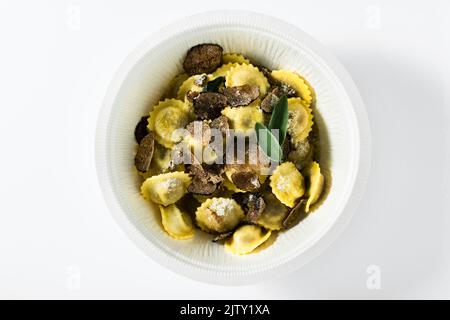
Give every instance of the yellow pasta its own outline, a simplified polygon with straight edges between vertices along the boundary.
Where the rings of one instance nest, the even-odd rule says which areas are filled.
[[[306,201],[305,211],[308,212],[310,211],[310,206],[316,203],[320,196],[323,188],[324,182],[324,177],[321,173],[320,167],[317,162],[313,161],[308,167],[305,174],[309,181],[309,187],[306,195],[308,198],[307,203]]]
[[[144,198],[158,204],[166,206],[174,203],[183,197],[187,192],[187,188],[191,182],[191,177],[186,173],[177,171],[153,176],[145,180],[141,187],[141,192]]]
[[[183,240],[191,238],[195,235],[195,231],[194,226],[190,217],[187,213],[181,211],[174,203],[166,207],[160,205],[159,207],[161,212],[162,222],[164,229],[170,236],[178,240]]]
[[[294,207],[297,200],[304,195],[305,191],[304,179],[301,173],[300,173],[292,162],[285,162],[276,167],[270,179],[270,185],[272,189],[273,194],[284,204],[289,207]]]
[[[166,99],[153,108],[153,111],[150,112],[150,117],[148,121],[148,129],[154,132],[156,141],[167,148],[171,148],[183,138],[180,136],[173,134],[177,129],[184,128],[190,119],[190,113],[184,102],[176,99]]]
[[[289,213],[289,209],[278,200],[272,192],[268,191],[263,194],[266,206],[265,209],[257,221],[257,224],[260,225],[269,230],[279,230],[283,228],[283,222],[286,218]]]
[[[207,76],[206,74],[202,74],[200,75],[194,75],[186,79],[181,85],[178,90],[177,95],[177,99],[182,100],[184,100],[187,92],[189,91],[200,92],[204,89],[202,87],[197,85],[196,82],[197,80],[206,75]]]
[[[248,164],[242,165],[237,164],[235,165],[226,165],[225,168],[225,178],[223,182],[224,187],[231,191],[236,192],[247,192],[244,190],[239,189],[235,184],[234,184],[232,179],[232,175],[237,172],[249,171],[250,170],[255,172],[258,173],[258,178],[260,182],[261,186],[264,183],[267,178],[267,175],[263,174],[262,173],[263,170],[256,165],[246,165]]]
[[[306,106],[300,98],[288,98],[288,110],[289,114],[288,125],[288,132],[291,136],[292,142],[295,145],[301,142],[307,138],[312,129],[313,123],[313,118],[312,111],[310,107]]]
[[[224,53],[223,56],[223,64],[233,63],[246,64],[250,64],[250,61],[243,56],[243,55],[236,53]]]
[[[259,71],[259,69],[250,64],[241,64],[231,68],[226,75],[226,81],[225,83],[226,87],[240,86],[245,84],[249,84],[258,85],[260,92],[260,97],[265,96],[269,87],[269,83],[267,79],[262,72]]]
[[[300,98],[304,101],[305,104],[309,106],[312,101],[312,95],[311,91],[309,87],[300,75],[299,75],[294,72],[286,70],[273,70],[271,75],[274,79],[282,82],[283,83],[287,84],[295,89]]]
[[[255,225],[243,225],[236,230],[231,238],[225,244],[225,248],[227,252],[234,254],[241,255],[250,253],[263,243],[269,238],[271,234],[271,230],[264,230],[260,227]]]
[[[196,222],[201,229],[207,232],[216,233],[224,233],[232,230],[241,222],[244,217],[243,211],[236,201],[232,199],[223,197],[217,198],[213,197],[203,202],[196,212]]]
[[[214,79],[220,77],[225,77],[230,69],[234,67],[240,65],[237,63],[227,63],[225,64],[224,64],[213,72],[211,78]]]
[[[232,130],[233,129],[237,132],[244,133],[248,133],[254,129],[257,122],[263,122],[263,112],[259,107],[255,106],[247,106],[243,107],[238,107],[230,108],[232,107],[227,107],[220,112],[229,119]]]

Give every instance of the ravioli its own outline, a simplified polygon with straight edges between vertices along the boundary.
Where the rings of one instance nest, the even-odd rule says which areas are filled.
[[[308,212],[310,211],[310,206],[316,203],[320,196],[323,188],[324,182],[324,177],[321,173],[320,167],[317,162],[313,161],[306,170],[306,175],[309,181],[309,187],[306,194],[308,198],[307,203],[306,201],[305,211]]]
[[[202,75],[194,75],[186,79],[181,85],[178,90],[177,95],[177,99],[180,100],[184,100],[187,92],[189,91],[200,92],[203,90],[203,87],[197,85],[197,81],[202,77],[207,76],[209,76],[205,74],[200,74]]]
[[[227,74],[230,69],[234,67],[239,65],[239,63],[228,63],[224,64],[215,70],[212,74],[212,77],[210,78],[214,79],[220,77],[226,77]]]
[[[244,219],[244,212],[237,202],[233,199],[220,197],[218,198],[214,197],[203,202],[196,212],[196,221],[199,227],[203,230],[210,233],[224,233],[232,230]]]
[[[178,172],[173,172],[156,175],[145,180],[141,187],[141,192],[144,198],[158,204],[166,206],[174,203],[183,197],[187,192],[187,188],[191,182],[191,177],[186,173],[176,171]]]
[[[262,195],[266,205],[265,209],[261,215],[256,222],[259,225],[269,230],[279,230],[283,228],[283,222],[289,214],[289,210],[287,206],[283,205],[275,196],[272,192],[268,191]]]
[[[265,96],[269,87],[269,83],[267,79],[261,71],[257,68],[250,64],[240,64],[235,66],[234,66],[227,72],[226,77],[226,81],[225,83],[226,87],[231,87],[240,86],[246,84],[250,84],[258,86],[260,91],[260,97]]]
[[[242,255],[250,253],[263,243],[269,238],[271,234],[271,230],[265,230],[259,226],[253,225],[243,225],[236,230],[228,241],[226,241],[225,246],[226,251],[233,254]]]
[[[311,90],[302,77],[294,72],[286,70],[273,70],[271,73],[272,78],[283,83],[287,84],[296,90],[297,93],[302,100],[307,106],[311,105],[312,99],[312,95]]]
[[[291,137],[293,145],[295,145],[305,140],[308,136],[312,129],[313,123],[313,117],[311,108],[304,104],[304,102],[299,98],[288,98],[288,110],[289,114],[288,125],[288,132]]]
[[[171,148],[182,139],[182,135],[175,135],[174,133],[176,130],[184,128],[189,121],[191,116],[188,108],[183,101],[172,99],[166,99],[153,108],[153,111],[150,112],[150,116],[148,122],[148,129],[155,133],[155,140],[166,148]]]
[[[247,106],[243,107],[235,107],[233,108],[229,107],[224,108],[221,113],[228,118],[230,122],[231,128],[238,132],[246,134],[254,130],[256,122],[263,122],[263,114],[261,109],[257,106]]]
[[[243,56],[243,55],[236,53],[224,53],[223,56],[223,64],[233,63],[244,64],[250,64],[250,61]]]
[[[257,164],[252,165],[242,164],[243,165],[237,164],[233,165],[225,165],[225,177],[223,184],[228,190],[238,193],[245,192],[247,191],[242,190],[233,183],[232,177],[234,173],[253,172],[258,175],[257,176],[260,184],[263,184],[267,178],[267,175],[262,174],[263,170],[256,165]]]
[[[181,211],[174,203],[166,207],[160,205],[159,207],[161,212],[162,222],[165,231],[172,237],[178,240],[190,239],[195,235],[195,231],[194,226],[190,217],[187,213]]]
[[[285,162],[276,167],[270,179],[270,184],[273,193],[277,198],[280,202],[291,208],[294,207],[297,200],[305,194],[305,188],[304,179],[301,173],[300,173],[292,162]]]

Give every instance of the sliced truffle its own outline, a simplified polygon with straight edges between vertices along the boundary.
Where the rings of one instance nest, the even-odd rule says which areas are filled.
[[[258,85],[244,84],[244,85],[225,88],[222,93],[226,96],[228,103],[231,107],[244,106],[249,104],[257,98],[258,98],[260,93]]]
[[[222,172],[223,174],[225,170],[225,168],[223,164],[218,164],[214,163],[212,164],[205,164],[203,165],[203,169],[207,174],[210,181],[217,184],[223,182]]]
[[[183,63],[183,67],[186,72],[190,75],[200,74],[205,73],[212,73],[216,69],[222,64],[222,56],[223,50],[221,46],[214,44],[199,44],[189,49],[187,53],[186,57]]]
[[[273,87],[278,87],[281,89],[281,93],[285,94],[289,97],[293,97],[297,95],[297,93],[295,89],[291,86],[287,84],[273,78],[271,74],[272,70],[266,67],[262,66],[259,65],[258,68],[268,80],[269,84]]]
[[[148,120],[149,116],[143,116],[137,124],[134,132],[135,138],[138,144],[140,144],[140,143],[144,137],[148,134],[148,128],[147,130]]]
[[[274,107],[278,102],[282,94],[280,87],[274,87],[266,96],[262,101],[260,107],[263,111],[267,113],[271,113],[272,112]]]
[[[278,102],[282,95],[284,94],[288,97],[292,97],[296,96],[296,90],[288,85],[283,83],[278,83],[278,85],[273,87],[271,90],[262,101],[260,106],[263,111],[267,113],[271,113],[272,112],[274,107]]]
[[[233,232],[228,232],[219,234],[218,235],[214,237],[212,241],[214,242],[218,242],[227,240],[228,238],[232,236]]]
[[[218,186],[214,183],[204,179],[198,176],[194,176],[191,183],[188,188],[188,192],[194,193],[197,194],[202,194],[204,195],[211,194],[216,190]]]
[[[298,170],[303,170],[312,159],[314,151],[314,149],[310,141],[309,137],[304,140],[295,144],[296,145],[291,145],[292,147],[288,155],[287,159],[295,164]]]
[[[187,99],[191,102],[192,102],[197,98],[200,93],[201,92],[190,90],[186,93],[186,95]]]
[[[210,194],[214,192],[219,186],[223,179],[220,175],[221,173],[217,167],[211,166],[205,166],[205,168],[199,164],[193,164],[189,166],[189,171],[193,177],[192,182],[189,186],[187,191],[198,194]]]
[[[245,191],[254,191],[258,190],[261,186],[257,173],[253,171],[240,171],[233,173],[231,176],[232,181],[236,186],[238,188]]]
[[[264,198],[258,193],[245,192],[247,193],[235,193],[232,197],[239,203],[246,214],[245,220],[251,223],[255,223],[264,211],[266,206]]]
[[[283,226],[287,229],[292,227],[296,225],[300,222],[305,218],[306,218],[307,214],[304,209],[304,206],[306,202],[306,200],[302,199],[292,208],[288,215],[283,222]]]
[[[271,73],[273,71],[266,67],[261,65],[257,65],[256,67],[258,68],[260,72],[262,72],[264,76],[268,79],[270,85],[271,85],[275,84],[272,82],[276,80],[272,78]]]
[[[139,145],[138,150],[135,157],[135,165],[138,171],[145,173],[149,170],[154,150],[154,137],[152,133],[148,133],[141,141]]]
[[[285,139],[282,145],[282,151],[283,159],[287,159],[289,154],[291,150],[291,145],[290,141],[291,139],[289,135],[286,135]]]
[[[191,175],[196,176],[204,175],[205,174],[205,170],[203,168],[201,164],[192,164],[188,166],[187,169]]]
[[[221,115],[221,111],[227,106],[227,100],[225,96],[221,94],[217,93],[206,92],[204,93],[200,93],[194,101],[194,111],[198,117],[203,120],[206,119],[213,119],[218,117]]]
[[[230,128],[228,118],[225,116],[221,115],[213,120],[210,124],[210,128],[212,129],[216,129],[222,132],[223,136],[228,136],[229,134],[229,130]]]

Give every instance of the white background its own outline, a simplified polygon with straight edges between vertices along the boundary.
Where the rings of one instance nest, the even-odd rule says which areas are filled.
[[[450,7],[448,1],[260,1],[66,1],[10,1],[0,0],[0,147],[0,298],[142,298],[247,299],[360,298],[450,298],[450,235],[449,162],[450,158],[449,105]],[[297,272],[283,278],[241,288],[214,286],[195,282],[172,273],[145,256],[118,227],[106,207],[99,189],[94,162],[94,137],[97,115],[110,80],[122,61],[143,39],[163,25],[182,17],[210,9],[247,9],[274,15],[298,26],[324,44],[338,57],[353,77],[365,101],[372,131],[373,145],[372,169],[365,196],[351,223],[342,235],[325,253]],[[377,290],[367,286],[371,267],[380,271],[381,287]]]

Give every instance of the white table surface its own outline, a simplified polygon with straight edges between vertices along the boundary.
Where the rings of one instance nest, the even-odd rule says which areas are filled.
[[[450,210],[449,187],[450,139],[449,66],[450,46],[450,6],[448,1],[233,1],[144,1],[3,1],[0,5],[0,72],[1,90],[0,145],[2,149],[0,161],[0,298],[165,298],[224,299],[389,298],[450,298]],[[353,77],[365,101],[371,125],[373,144],[372,169],[365,196],[351,223],[337,241],[319,257],[299,271],[284,278],[246,287],[223,287],[199,283],[174,274],[149,259],[124,234],[110,215],[99,190],[94,163],[94,137],[97,115],[110,80],[125,56],[148,35],[163,25],[184,16],[205,10],[227,8],[248,9],[273,15],[295,24],[327,46],[337,55]],[[378,278],[380,286],[370,286],[374,277]]]

